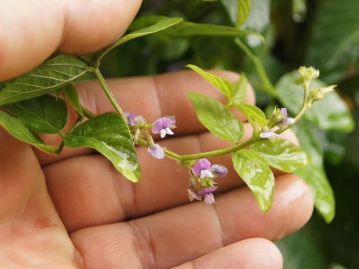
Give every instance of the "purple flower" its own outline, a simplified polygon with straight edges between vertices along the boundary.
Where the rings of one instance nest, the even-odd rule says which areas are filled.
[[[156,144],[153,144],[148,147],[148,151],[154,158],[159,159],[164,159],[165,155],[165,153],[163,149],[160,145]]]
[[[140,124],[145,122],[144,118],[142,116],[138,116],[134,114],[127,112],[125,112],[125,115],[127,119],[129,125],[132,126],[136,126]]]
[[[282,108],[280,109],[281,119],[279,121],[279,125],[282,126],[286,126],[294,124],[294,119],[290,117],[288,117],[288,113],[286,108]]]
[[[208,178],[214,178],[214,176],[212,173],[211,168],[211,164],[209,160],[207,159],[199,159],[193,167],[191,171],[202,179],[207,177]]]
[[[259,136],[264,139],[268,139],[272,140],[276,138],[279,135],[277,134],[273,131],[269,130],[265,131],[262,131]]]
[[[225,166],[217,164],[215,164],[211,166],[211,171],[214,176],[218,178],[222,178],[226,177],[228,173],[228,169]]]
[[[213,193],[219,187],[214,186],[212,187],[210,187],[199,190],[198,193],[201,197],[203,197],[205,203],[209,205],[214,204],[215,202],[214,196]]]
[[[161,138],[163,138],[167,135],[172,135],[174,134],[172,130],[171,129],[175,128],[176,121],[174,116],[164,116],[166,117],[162,117],[153,122],[152,132],[155,134],[157,134],[159,133]]]
[[[197,161],[193,167],[192,170],[193,173],[201,178],[201,179],[206,178],[221,178],[225,177],[228,173],[228,169],[225,166],[217,164],[211,165],[210,161],[209,160],[204,158]]]

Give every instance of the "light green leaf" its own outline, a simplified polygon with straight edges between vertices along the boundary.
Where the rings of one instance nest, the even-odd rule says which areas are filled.
[[[133,22],[134,25],[130,29],[137,29],[127,34],[122,37],[116,42],[108,48],[103,51],[97,58],[97,62],[100,62],[103,57],[109,52],[115,48],[133,39],[152,34],[162,31],[171,27],[183,21],[183,19],[174,17],[175,18],[160,16],[150,16],[146,17],[142,17]],[[140,29],[140,26],[145,27]]]
[[[64,145],[75,148],[80,147],[87,147],[95,149],[111,161],[115,168],[128,179],[133,182],[137,182],[141,173],[136,153],[129,130],[124,119],[113,113],[106,113],[93,118],[75,127],[64,139]]]
[[[236,171],[253,193],[262,211],[267,212],[271,207],[275,182],[274,176],[271,170],[262,157],[256,152],[247,149],[243,149],[233,153],[232,158],[233,164]]]
[[[15,118],[15,117],[11,116],[3,111],[0,111],[0,126],[1,126],[11,135],[17,139],[21,141],[31,145],[45,152],[49,153],[53,153],[57,152],[57,148],[53,146],[44,144],[41,140],[37,135],[32,133],[24,124],[21,120]]]
[[[227,110],[222,104],[215,100],[197,93],[190,93],[190,98],[192,103],[194,107],[198,118],[203,125],[210,131],[214,134],[220,137],[233,142],[237,142],[243,137],[244,131],[242,123]]]
[[[265,114],[260,108],[253,105],[245,104],[237,104],[236,106],[244,115],[247,119],[253,128],[254,132],[257,133],[262,130],[263,127],[267,124],[267,120]]]
[[[331,222],[335,215],[335,203],[334,194],[332,189],[330,185],[324,170],[323,167],[319,167],[312,165],[308,165],[295,171],[295,174],[304,179],[311,189],[315,198],[315,206],[326,222],[329,223]]]
[[[66,103],[62,99],[52,96],[48,95],[44,95],[36,98],[22,101],[17,103],[6,105],[5,109],[13,115],[24,123],[27,127],[33,131],[41,133],[51,134],[55,134],[60,132],[64,128],[67,121],[67,116],[68,112]]]
[[[291,173],[307,164],[307,157],[303,150],[302,150],[297,146],[291,143],[287,140],[280,138],[276,138],[274,141],[262,140],[254,144],[250,149],[255,152],[262,156],[268,165],[284,172]]]
[[[295,171],[295,174],[299,176],[305,180],[313,192],[315,202],[315,206],[327,223],[331,222],[335,215],[335,200],[333,192],[324,170],[323,163],[322,151],[309,123],[306,121],[302,121],[293,126],[293,128],[300,142],[301,146],[308,156],[308,165]]]
[[[65,97],[70,103],[77,113],[83,117],[84,117],[84,115],[82,107],[80,103],[80,99],[77,91],[75,87],[71,84],[68,84],[63,90]]]
[[[354,126],[354,121],[345,103],[335,91],[326,95],[323,99],[315,103],[312,107],[304,116],[307,119],[317,124],[321,128],[325,130],[336,130],[344,132],[349,132],[353,130]],[[303,100],[303,89],[294,83],[299,77],[298,72],[292,72],[283,76],[278,82],[276,86],[278,93],[278,97],[285,107],[295,115],[299,110]],[[311,82],[311,88],[318,88],[323,87],[326,85],[317,79]]]
[[[243,24],[246,20],[249,14],[250,9],[251,5],[251,0],[221,0],[222,3],[225,7],[230,17],[233,24],[239,26]]]
[[[218,90],[229,99],[231,99],[232,98],[233,86],[229,81],[221,77],[205,71],[199,67],[194,65],[190,64],[186,66],[194,71],[210,83]]]
[[[238,105],[244,102],[247,95],[248,89],[248,81],[244,73],[242,73],[238,81],[235,82],[233,86],[233,96],[232,101],[234,105]]]
[[[0,105],[3,105],[34,98],[54,91],[71,82],[75,81],[89,71],[87,64],[83,61],[75,57],[67,55],[60,55],[46,61],[42,64],[28,73],[15,79],[6,84],[6,85],[0,92]]]

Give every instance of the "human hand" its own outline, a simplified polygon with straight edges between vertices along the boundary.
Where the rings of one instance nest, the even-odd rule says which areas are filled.
[[[140,183],[133,184],[122,178],[106,159],[87,149],[66,150],[59,156],[52,156],[33,150],[28,146],[16,141],[1,130],[0,161],[1,165],[0,182],[1,201],[0,208],[1,226],[0,263],[3,268],[47,269],[52,268],[132,268],[218,268],[224,266],[231,268],[281,268],[282,261],[279,251],[269,240],[276,240],[301,227],[311,215],[313,203],[310,193],[305,184],[293,175],[277,174],[274,201],[271,211],[266,214],[261,213],[250,192],[232,171],[220,183],[215,206],[208,206],[202,203],[188,204],[186,192],[188,181],[186,172],[170,160],[155,161],[144,149],[138,149],[143,175]],[[2,33],[0,43],[3,48],[1,58],[0,79],[8,79],[27,71],[41,62],[57,49],[69,53],[89,53],[109,44],[124,32],[140,5],[140,1],[117,1],[113,0],[85,2],[61,1],[34,1],[23,4],[19,0],[4,4],[2,20],[6,32]],[[207,133],[199,124],[186,96],[187,90],[198,89],[209,95],[216,96],[209,85],[191,72],[181,72],[154,77],[147,77],[113,80],[109,83],[124,110],[143,115],[150,121],[162,115],[176,115],[178,122],[177,137],[165,141],[163,145],[180,153],[191,153],[225,146],[224,142]],[[102,113],[112,108],[94,81],[78,84],[83,105],[96,113]],[[247,102],[254,103],[253,92],[249,89]],[[215,162],[225,164],[231,161],[227,158],[217,158]],[[236,79],[234,73],[222,72],[229,79]],[[45,136],[47,142],[56,143],[56,137]],[[51,12],[38,16],[38,7]],[[287,132],[285,136],[295,142],[293,134]],[[246,124],[246,133],[250,133],[250,125]],[[67,24],[62,18],[67,14]]]

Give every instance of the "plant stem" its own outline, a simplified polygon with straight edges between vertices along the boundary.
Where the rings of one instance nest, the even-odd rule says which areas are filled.
[[[115,110],[120,116],[125,117],[123,110],[121,108],[117,102],[112,92],[108,86],[99,68],[96,68],[94,71],[97,78],[100,83],[103,90],[106,95],[111,103]]]
[[[262,82],[263,86],[263,90],[270,95],[270,96],[275,97],[277,94],[276,90],[269,78],[262,63],[258,57],[254,54],[252,52],[238,37],[235,41],[238,46],[244,51],[246,55],[250,58],[254,65]]]

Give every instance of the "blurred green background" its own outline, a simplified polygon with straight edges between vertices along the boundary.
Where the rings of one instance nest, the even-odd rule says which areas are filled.
[[[244,41],[262,64],[268,76],[274,85],[285,74],[303,65],[312,65],[321,71],[321,80],[327,84],[338,84],[338,91],[353,116],[357,127],[359,118],[359,76],[358,72],[359,62],[359,0],[324,0],[320,1],[290,0],[253,0],[250,14],[243,28],[261,33],[267,39],[263,45],[255,36],[248,36]],[[309,127],[313,137],[310,145],[315,145],[314,158],[319,158],[319,163],[324,165],[327,176],[334,191],[336,202],[336,216],[329,225],[315,212],[311,220],[302,230],[278,243],[285,258],[285,269],[359,269],[359,213],[355,198],[359,189],[358,175],[359,165],[359,129],[355,128],[348,115],[336,114],[327,114],[328,126],[324,126],[323,115],[332,109],[332,105],[327,102],[322,110],[317,111],[317,127]],[[111,77],[153,74],[183,69],[186,64],[192,63],[205,68],[214,68],[227,69],[245,73],[256,90],[257,97],[260,107],[270,110],[280,101],[286,103],[281,96],[274,98],[267,94],[264,86],[253,63],[234,42],[233,37],[207,37],[175,38],[164,35],[156,35],[152,37],[134,40],[114,51],[104,60],[103,69],[106,76]],[[230,13],[235,0],[210,1],[196,0],[149,0],[144,3],[139,15],[158,15],[182,17],[189,21],[227,25],[232,25]],[[299,128],[298,132],[307,128],[305,121]],[[320,174],[325,179],[325,175],[319,168]]]

